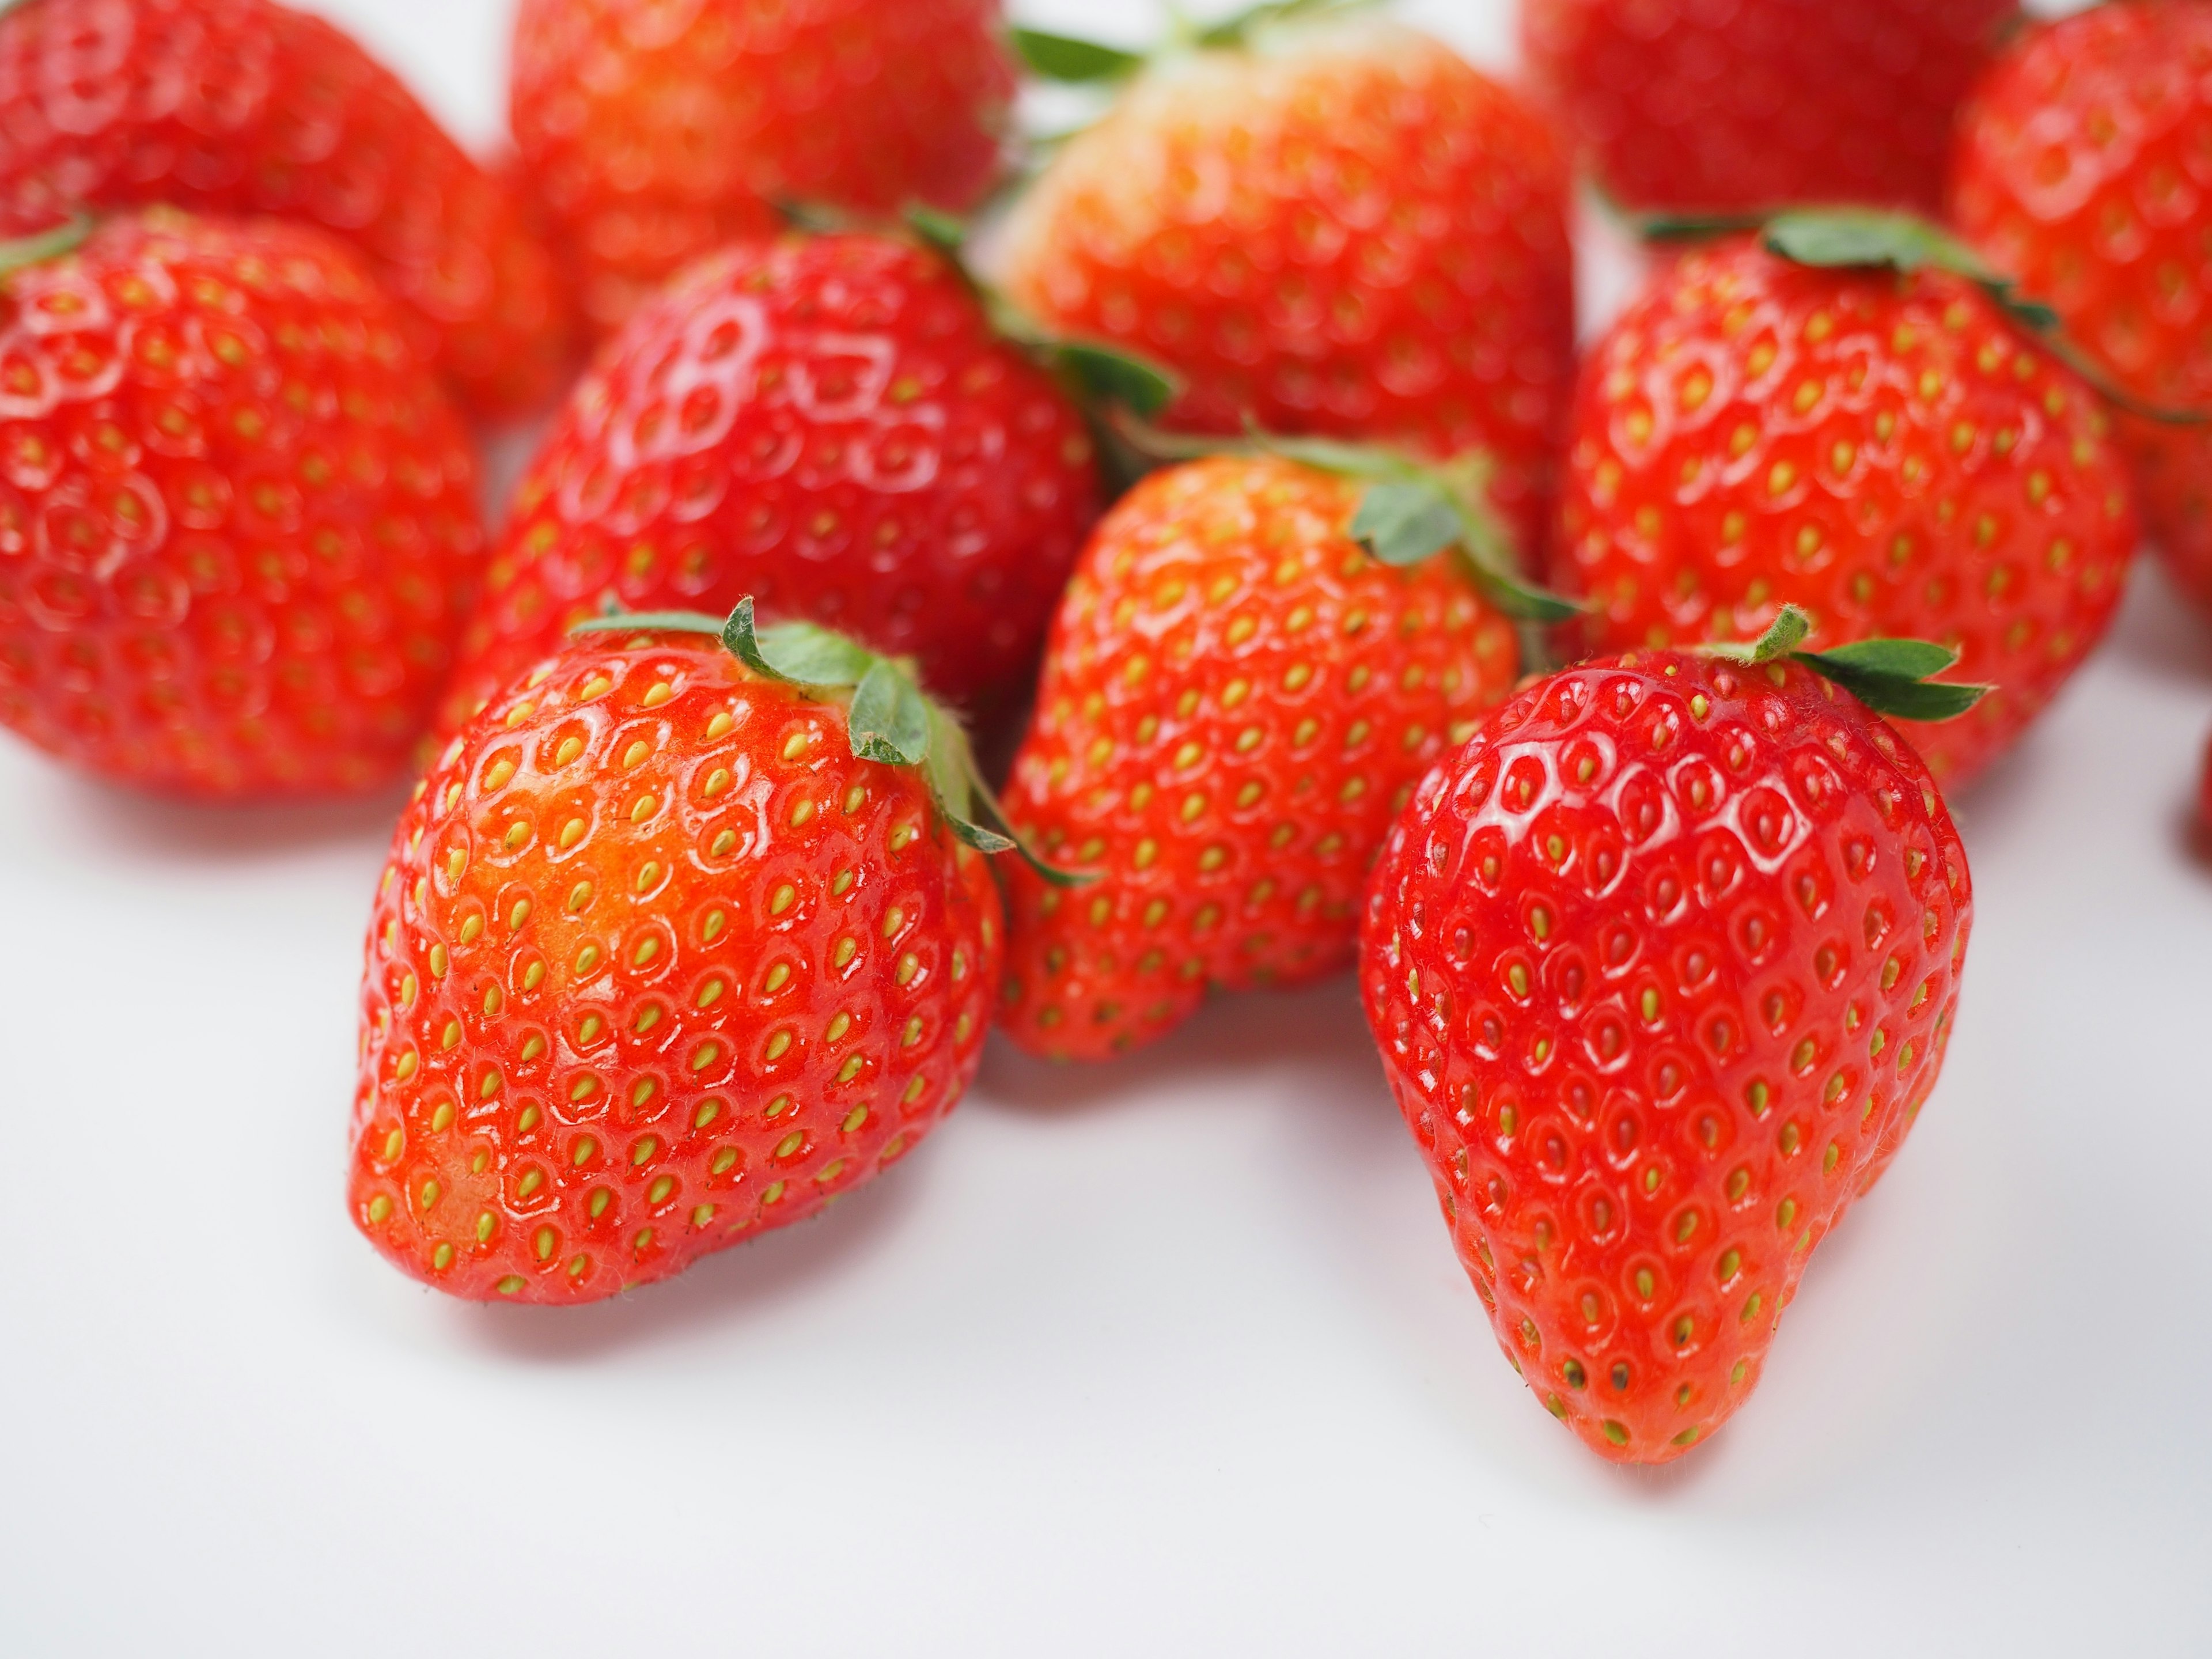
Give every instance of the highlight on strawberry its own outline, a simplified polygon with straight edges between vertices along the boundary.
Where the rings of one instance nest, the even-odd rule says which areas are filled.
[[[1431,1173],[1451,1236],[1509,1359],[1549,1410],[1604,1458],[1663,1463],[1711,1437],[1755,1387],[1778,1320],[1818,1244],[1889,1164],[1936,1085],[1951,1033],[1973,908],[1967,857],[1925,763],[1881,716],[1940,722],[1966,714],[1984,689],[1932,681],[1956,656],[1928,642],[1882,640],[1808,652],[1808,617],[1789,609],[1756,644],[1640,652],[1566,668],[1522,690],[1423,783],[1388,838],[1366,898],[1362,992],[1391,1087]]]
[[[401,1271],[462,1297],[573,1304],[678,1273],[702,1255],[811,1215],[905,1157],[957,1103],[974,1076],[1000,981],[1004,921],[987,855],[1015,849],[954,719],[921,694],[908,667],[803,622],[758,627],[749,599],[728,617],[620,615],[590,623],[505,689],[446,749],[401,817],[369,927],[349,1204],[358,1226]]]
[[[1549,576],[1554,588],[1588,599],[1582,641],[1595,652],[1758,638],[1787,603],[1804,610],[1824,647],[1885,635],[1936,639],[1959,653],[1962,672],[1996,688],[1969,719],[1916,731],[1913,740],[1948,787],[1968,780],[2017,740],[2106,634],[2122,593],[2137,538],[2132,490],[2098,389],[2070,367],[2071,348],[2048,331],[2051,319],[1954,238],[1911,216],[1862,210],[1798,210],[1744,230],[1734,221],[1655,222],[1665,235],[1722,234],[1669,260],[1589,355],[1573,412]]]

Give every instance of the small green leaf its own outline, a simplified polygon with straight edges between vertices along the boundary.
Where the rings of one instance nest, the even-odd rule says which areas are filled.
[[[1767,222],[1763,240],[1769,251],[1800,264],[1820,268],[1886,268],[1906,273],[1929,269],[1944,270],[1985,287],[2003,285],[2002,278],[1965,242],[1914,215],[1869,208],[1792,210],[1778,215]]]
[[[1091,397],[1101,401],[1122,404],[1145,417],[1154,416],[1180,396],[1182,383],[1171,372],[1135,354],[1089,342],[1054,341],[1045,349]]]
[[[626,612],[617,611],[571,625],[569,634],[664,632],[700,633],[719,637],[724,634],[726,620],[703,613],[679,611]]]
[[[1195,45],[1209,49],[1229,48],[1245,45],[1254,32],[1267,25],[1348,12],[1376,4],[1378,0],[1264,0],[1195,33]]]
[[[1890,718],[1931,723],[1954,719],[1970,710],[1994,689],[1989,686],[1828,672],[1816,653],[1807,653],[1797,659],[1850,693],[1867,707]]]
[[[1366,491],[1349,527],[1349,536],[1380,562],[1400,568],[1416,565],[1465,540],[1465,524],[1459,507],[1440,488],[1420,483],[1383,482],[1372,484]]]
[[[1008,31],[1014,48],[1028,70],[1046,79],[1072,84],[1084,84],[1127,78],[1142,70],[1146,61],[1145,56],[1086,40],[1017,26]]]
[[[1264,432],[1255,427],[1248,427],[1247,440],[1252,447],[1335,476],[1379,482],[1421,482],[1421,471],[1396,453],[1383,447],[1319,438],[1285,436]]]
[[[860,679],[848,713],[852,751],[857,757],[894,764],[919,765],[926,760],[931,749],[932,723],[930,708],[910,677],[887,661],[878,657]]]
[[[1810,616],[1795,605],[1785,605],[1766,632],[1755,641],[1716,643],[1702,647],[1706,655],[1749,665],[1763,665],[1792,654],[1813,630]]]
[[[1584,606],[1533,583],[1511,570],[1494,567],[1473,557],[1470,562],[1477,586],[1486,600],[1498,611],[1516,620],[1553,626],[1584,615]]]
[[[65,256],[84,242],[97,226],[94,216],[80,212],[61,226],[12,240],[0,241],[0,279],[27,267]],[[7,7],[0,4],[0,15],[4,15]]]
[[[1613,204],[1615,213],[1626,221],[1640,240],[1665,244],[1705,240],[1722,236],[1759,230],[1765,227],[1770,216],[1763,213],[1660,213],[1641,214]]]
[[[970,226],[963,217],[916,201],[907,205],[902,215],[906,224],[921,240],[957,263],[963,259]]]
[[[753,599],[747,595],[733,611],[721,634],[726,647],[749,667],[773,679],[796,685],[842,688],[857,685],[877,659],[873,653],[837,633],[804,622],[791,622],[756,629]]]
[[[1918,681],[1929,679],[1956,665],[1960,653],[1942,645],[1923,640],[1880,638],[1850,643],[1824,652],[1802,653],[1838,674],[1852,674]]]

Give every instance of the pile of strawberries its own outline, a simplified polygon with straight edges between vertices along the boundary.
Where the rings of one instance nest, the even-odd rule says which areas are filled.
[[[213,799],[412,788],[371,914],[348,1205],[399,1269],[459,1297],[571,1304],[615,1294],[817,1211],[904,1157],[962,1097],[993,1026],[1037,1054],[1105,1064],[1185,1022],[1207,997],[1356,970],[1382,1063],[1499,1343],[1544,1405],[1606,1458],[1662,1462],[1711,1435],[1746,1397],[1813,1249],[1896,1156],[1942,1068],[1973,918],[1968,860],[1943,800],[2025,734],[2106,632],[2146,530],[2184,593],[2212,604],[2212,0],[2117,5],[2029,28],[2006,0],[1525,0],[1527,92],[1353,0],[1279,0],[1134,52],[1006,26],[995,0],[523,0],[514,44],[512,167],[478,166],[350,39],[272,0],[22,0],[0,9],[0,720],[60,761],[120,783]],[[1646,289],[1577,362],[1570,206],[1578,161],[1651,241]],[[477,433],[561,402],[496,536],[478,517]],[[1095,124],[1024,149],[1010,117],[1022,70],[1095,88]],[[1012,740],[1000,794],[976,757]]]

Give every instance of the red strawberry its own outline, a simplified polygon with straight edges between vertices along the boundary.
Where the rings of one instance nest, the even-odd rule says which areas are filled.
[[[111,220],[75,250],[0,276],[0,721],[66,761],[113,779],[210,797],[318,793],[369,787],[404,766],[443,680],[482,547],[474,461],[463,428],[434,378],[407,347],[398,313],[344,245],[304,225],[207,221],[158,209]]]
[[[1765,243],[1747,238],[1688,253],[1663,270],[1591,352],[1577,397],[1552,575],[1558,588],[1588,594],[1596,608],[1584,631],[1597,651],[1759,636],[1786,601],[1808,610],[1825,645],[1884,635],[1937,639],[1960,650],[1964,672],[1998,688],[1970,719],[1914,734],[1946,785],[1971,775],[2016,738],[2105,633],[2121,592],[2136,536],[2127,480],[2096,396],[1978,283],[1935,264],[1972,258],[1913,221],[1808,214],[1776,221]]]
[[[2027,33],[1988,75],[1963,116],[1952,182],[1953,213],[1962,230],[1992,263],[2054,308],[2106,375],[2136,398],[2172,409],[2212,410],[2212,343],[2205,322],[2212,301],[2208,155],[2212,155],[2212,4],[2173,3],[2105,6]],[[2121,434],[2136,463],[2145,515],[2175,578],[2202,608],[2212,609],[2212,429],[2122,416]]]
[[[979,845],[1002,845],[964,822],[972,773],[963,738],[891,665],[804,623],[755,632],[745,605],[721,642],[691,633],[704,619],[635,617],[565,644],[512,685],[450,745],[401,819],[371,923],[349,1197],[356,1223],[401,1270],[461,1297],[574,1304],[678,1273],[702,1255],[807,1216],[901,1158],[949,1111],[974,1076],[999,977],[1002,911]]]
[[[973,206],[994,178],[1014,87],[995,0],[525,0],[516,23],[511,114],[518,144],[570,247],[588,318],[600,329],[613,328],[679,267],[729,240],[772,232],[777,201],[821,203],[886,215],[918,200],[955,211]]]
[[[1932,210],[1938,206],[1954,112],[2005,30],[2018,20],[2017,0],[1738,0],[1719,6],[1692,0],[1527,0],[1522,13],[1522,43],[1530,68],[1586,152],[1605,190],[1633,210],[1761,210],[1796,203],[1856,202]]]
[[[1384,441],[1441,459],[1485,450],[1494,465],[1491,495],[1527,535],[1539,528],[1559,416],[1571,381],[1573,311],[1566,163],[1551,128],[1516,97],[1428,38],[1369,18],[1265,30],[1249,48],[1171,53],[1135,80],[1107,118],[1067,143],[1018,209],[1008,246],[1008,290],[1027,308],[1071,335],[1116,342],[1173,367],[1188,382],[1169,423],[1188,431],[1235,434],[1250,419],[1271,431]]]
[[[449,708],[455,721],[609,599],[632,611],[683,605],[719,610],[753,593],[767,615],[804,617],[847,629],[888,652],[914,655],[939,692],[969,702],[1012,690],[1033,665],[1050,611],[1102,498],[1092,443],[1078,410],[1047,373],[997,336],[959,270],[933,250],[885,235],[793,236],[737,244],[638,313],[577,389],[522,485]]]
[[[1112,511],[1085,551],[1053,628],[1034,721],[1014,763],[1006,811],[1051,857],[1101,878],[1070,891],[1010,869],[1011,939],[1003,1026],[1021,1046],[1059,1059],[1098,1060],[1158,1037],[1193,1013],[1209,990],[1292,984],[1342,969],[1352,957],[1359,897],[1373,853],[1415,781],[1515,681],[1519,660],[1512,629],[1455,556],[1397,569],[1365,552],[1350,533],[1364,485],[1283,458],[1213,459],[1152,475]]]
[[[308,219],[349,240],[404,307],[408,334],[480,413],[497,416],[526,411],[549,398],[568,367],[570,316],[551,261],[506,188],[466,156],[395,77],[328,22],[263,0],[28,0],[0,23],[0,235],[40,231],[79,210],[164,202],[216,212]]]
[[[1746,1398],[1813,1249],[1888,1164],[1936,1083],[1951,1028],[1972,907],[1966,853],[1923,764],[1884,722],[1796,659],[1749,665],[1664,651],[1583,665],[1525,690],[1423,784],[1376,866],[1362,939],[1364,998],[1395,1094],[1430,1166],[1455,1242],[1509,1358],[1550,1409],[1603,1457],[1663,1462],[1711,1433]],[[1860,659],[1827,666],[1874,695],[1897,685]],[[1948,655],[1896,644],[1918,674]],[[1939,714],[1950,688],[1903,687]]]

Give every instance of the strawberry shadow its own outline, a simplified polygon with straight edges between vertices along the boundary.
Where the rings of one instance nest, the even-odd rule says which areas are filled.
[[[508,1360],[542,1364],[576,1364],[673,1340],[712,1339],[718,1330],[761,1316],[791,1298],[820,1293],[824,1284],[860,1271],[913,1217],[933,1149],[926,1146],[911,1154],[901,1168],[845,1195],[811,1218],[708,1256],[672,1279],[580,1307],[518,1306],[461,1303],[444,1304],[445,1322],[461,1340]]]
[[[13,805],[53,826],[52,835],[88,856],[143,865],[218,865],[258,862],[293,854],[354,843],[382,851],[406,799],[406,785],[397,783],[363,796],[332,800],[212,804],[132,792],[64,773],[49,779]]]
[[[1116,1060],[1093,1063],[1054,1062],[1026,1054],[1000,1035],[994,1035],[972,1099],[986,1109],[1059,1116],[1103,1110],[1160,1091],[1201,1089],[1209,1079],[1249,1079],[1257,1068],[1319,1069],[1340,1078],[1347,1090],[1379,1095],[1384,1091],[1380,1066],[1358,1003],[1356,981],[1347,972],[1301,990],[1215,995],[1188,1022],[1157,1042]]]

